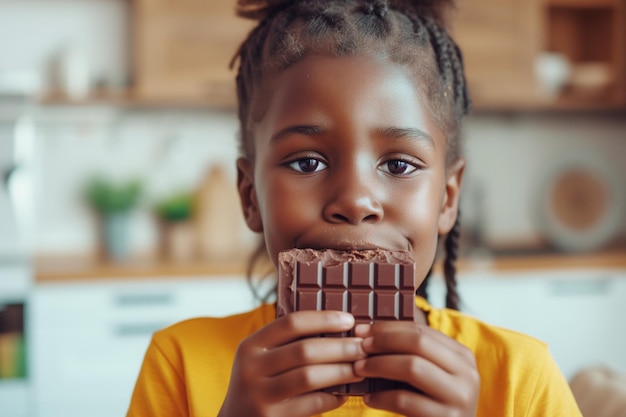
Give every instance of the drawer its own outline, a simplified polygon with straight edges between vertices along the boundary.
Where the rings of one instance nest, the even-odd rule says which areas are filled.
[[[130,285],[106,286],[65,286],[50,285],[42,288],[37,288],[34,293],[31,313],[33,317],[44,319],[48,325],[59,327],[87,327],[102,325],[114,317],[131,316],[151,316],[157,313],[163,315],[173,315],[177,307],[177,300],[176,289],[171,286],[164,286],[143,288]]]
[[[68,285],[64,284],[47,285],[36,288],[29,304],[28,322],[29,326],[31,377],[38,417],[47,417],[80,415],[99,416],[124,415],[147,347],[154,332],[181,320],[201,316],[221,316],[249,310],[256,305],[244,279],[229,278],[202,280],[197,279]]]

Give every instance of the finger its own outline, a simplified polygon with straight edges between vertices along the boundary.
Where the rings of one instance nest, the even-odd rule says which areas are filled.
[[[463,345],[454,339],[437,330],[423,324],[406,321],[380,321],[372,324],[369,330],[369,336],[379,333],[393,331],[406,331],[417,330],[418,332],[422,332],[432,337],[451,350],[461,355],[465,356],[468,349]],[[359,334],[358,337],[368,337]]]
[[[272,377],[266,386],[268,390],[268,395],[273,396],[273,400],[282,400],[325,388],[336,385],[362,381],[363,377],[357,376],[354,372],[353,365],[351,364],[323,364],[306,366],[290,370],[279,375]]]
[[[429,331],[423,328],[417,331],[393,332],[382,332],[374,335],[363,340],[362,346],[364,351],[369,354],[404,353],[423,357],[450,373],[456,374],[458,371],[472,365],[467,354],[461,354],[459,349],[455,348],[451,348],[449,343],[443,343],[439,337],[434,337],[434,331]],[[469,353],[473,358],[473,354]]]
[[[315,393],[305,394],[280,403],[277,407],[275,415],[280,416],[301,417],[307,417],[321,414],[330,411],[339,407],[347,401],[347,397],[338,396],[322,392],[313,392]]]
[[[324,310],[326,311],[301,311],[291,313],[277,319],[273,322],[259,330],[255,337],[257,343],[266,348],[276,347],[300,338],[313,335],[317,335],[325,333],[338,333],[347,331],[353,328],[354,324],[354,317],[349,313],[338,311]]]
[[[417,416],[424,417],[450,415],[449,411],[446,406],[424,395],[404,390],[390,390],[375,392],[364,396],[364,401],[369,407],[386,410],[399,415],[408,416]]]
[[[271,350],[266,353],[258,370],[264,375],[269,376],[278,374],[290,369],[312,364],[351,362],[368,356],[362,349],[362,338],[336,337],[325,337],[323,338],[306,338]]]
[[[433,363],[421,357],[413,355],[379,355],[356,361],[354,364],[354,370],[356,374],[362,377],[376,377],[405,382],[437,400],[444,402],[451,402],[455,400],[455,390],[450,388],[458,384],[457,379]]]
[[[355,325],[354,330],[354,335],[358,337],[364,338],[370,336],[371,336],[371,324],[365,323],[360,323]]]

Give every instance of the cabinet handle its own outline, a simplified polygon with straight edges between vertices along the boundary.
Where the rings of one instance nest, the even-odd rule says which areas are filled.
[[[113,332],[116,337],[125,337],[142,336],[151,335],[157,331],[162,329],[170,325],[172,323],[160,322],[147,322],[145,323],[120,323],[115,325]]]
[[[598,278],[562,280],[557,280],[550,283],[550,294],[557,296],[583,296],[587,295],[602,296],[607,294],[611,291],[612,279],[609,277],[598,277]]]
[[[172,304],[174,299],[173,295],[169,293],[155,293],[151,294],[118,294],[115,298],[115,303],[117,306],[124,307],[149,306],[159,306]]]

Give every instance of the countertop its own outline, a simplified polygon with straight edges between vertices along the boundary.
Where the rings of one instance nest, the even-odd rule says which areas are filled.
[[[245,276],[247,259],[237,260],[174,262],[150,258],[137,259],[122,263],[112,263],[92,257],[63,255],[64,256],[40,256],[35,259],[35,283],[67,281],[143,279],[164,279],[176,277],[191,277],[206,278],[232,276]],[[577,269],[626,269],[626,250],[621,249],[597,253],[583,254],[538,254],[465,256],[459,259],[457,266],[459,273],[484,271],[503,272],[538,270]]]

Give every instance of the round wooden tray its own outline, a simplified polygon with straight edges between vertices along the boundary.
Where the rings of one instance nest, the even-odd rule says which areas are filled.
[[[608,161],[592,155],[577,154],[568,156],[554,164],[546,176],[543,189],[538,202],[540,227],[544,236],[552,245],[561,250],[579,252],[599,249],[610,242],[622,231],[626,199],[620,178]]]

